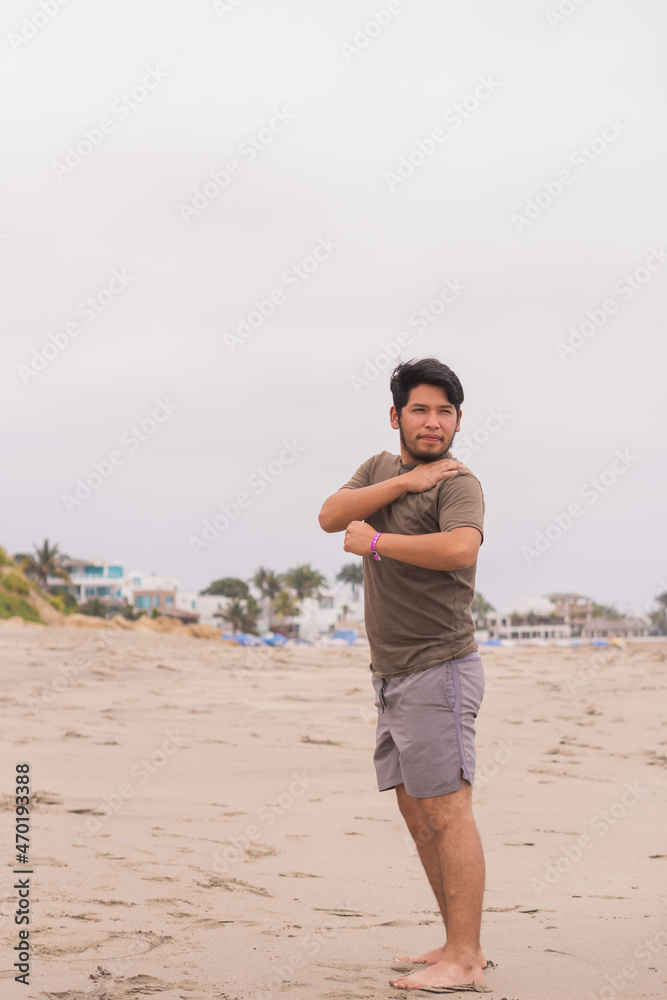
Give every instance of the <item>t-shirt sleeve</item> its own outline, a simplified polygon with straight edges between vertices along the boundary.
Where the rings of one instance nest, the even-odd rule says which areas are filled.
[[[484,538],[483,526],[485,507],[482,487],[478,480],[470,474],[461,473],[444,481],[439,494],[438,507],[439,524],[442,531],[447,531],[460,527],[469,526],[477,528],[482,536],[482,543]]]
[[[374,458],[369,458],[360,466],[348,482],[339,488],[356,489],[365,487],[372,485],[371,480],[371,469]]]

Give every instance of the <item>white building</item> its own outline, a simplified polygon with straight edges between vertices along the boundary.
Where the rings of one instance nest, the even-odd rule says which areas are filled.
[[[122,599],[123,567],[119,561],[68,559],[63,559],[62,564],[70,576],[71,584],[66,583],[63,579],[56,577],[48,577],[47,582],[48,587],[63,587],[73,594],[78,603],[82,604],[94,598],[110,601]]]
[[[546,617],[556,613],[556,606],[548,597],[540,596],[531,596],[512,599],[505,613],[525,615],[531,614]]]
[[[511,640],[528,643],[538,641],[555,641],[571,638],[572,632],[570,624],[566,624],[563,618],[556,615],[556,606],[546,597],[530,597],[513,600],[508,609],[502,612],[491,612],[486,615],[489,640]]]
[[[161,576],[134,571],[127,574],[124,578],[121,590],[123,596],[135,609],[149,611],[156,609],[162,612],[173,611],[176,607],[176,598],[178,582],[176,578]]]
[[[587,638],[611,638],[634,637],[645,637],[650,634],[651,624],[643,616],[633,615],[628,615],[620,619],[592,618],[583,629],[582,635]]]
[[[361,636],[365,638],[363,601],[342,600],[338,590],[322,589],[320,599],[307,599],[302,602],[300,615],[295,617],[294,621],[298,626],[299,637],[314,642],[321,637],[332,634],[338,628],[347,629],[357,627]]]
[[[200,594],[193,592],[176,594],[176,610],[199,614],[199,623],[214,625],[226,630],[232,628],[221,617],[221,612],[226,609],[230,599],[225,596]]]
[[[282,619],[272,617],[271,626],[279,630],[282,624],[301,638],[314,642],[323,636],[330,635],[338,628],[358,628],[361,635],[365,635],[363,624],[364,612],[363,601],[342,600],[339,590],[324,590],[320,599],[310,598],[302,601],[300,614],[293,616],[286,616]],[[176,610],[199,614],[201,624],[210,624],[218,626],[224,631],[231,630],[231,626],[221,617],[221,612],[225,610],[230,601],[228,597],[187,592],[176,594]],[[269,631],[268,602],[260,596],[257,600],[261,612],[257,620],[257,631],[261,634]]]

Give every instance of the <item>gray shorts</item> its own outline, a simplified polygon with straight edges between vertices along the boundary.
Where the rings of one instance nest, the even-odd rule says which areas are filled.
[[[475,772],[475,721],[484,695],[484,671],[479,650],[460,658],[439,663],[418,672],[384,680],[374,675],[372,679],[378,716],[374,761],[379,790],[384,791],[403,783],[408,794],[414,797],[425,798],[447,794],[460,789],[463,778],[473,785]]]

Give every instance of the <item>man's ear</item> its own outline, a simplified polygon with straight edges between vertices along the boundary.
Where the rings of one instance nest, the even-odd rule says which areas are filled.
[[[400,426],[399,422],[398,413],[396,407],[392,405],[390,408],[390,424],[393,429],[399,429]]]
[[[456,428],[455,433],[458,433],[460,431],[460,427],[462,412],[460,408],[459,412],[457,424]]]

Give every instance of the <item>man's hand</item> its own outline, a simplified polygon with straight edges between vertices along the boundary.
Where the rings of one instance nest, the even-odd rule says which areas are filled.
[[[370,525],[361,521],[351,521],[347,527],[343,545],[344,551],[352,553],[356,555],[363,556],[371,554],[371,542],[377,531]]]
[[[407,488],[407,492],[414,493],[424,492],[430,489],[443,479],[460,474],[458,470],[469,471],[463,463],[452,459],[442,459],[438,461],[419,465],[401,477],[402,482]]]

